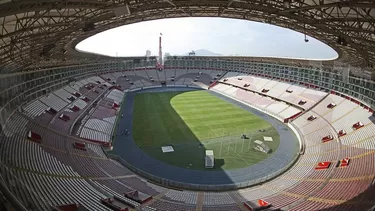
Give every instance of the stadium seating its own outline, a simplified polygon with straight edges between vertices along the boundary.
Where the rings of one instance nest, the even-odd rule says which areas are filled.
[[[372,186],[375,169],[373,154],[375,137],[375,118],[372,113],[352,101],[334,94],[330,94],[303,86],[241,73],[223,71],[173,68],[160,71],[149,69],[108,73],[98,76],[93,76],[76,82],[25,104],[22,110],[11,115],[1,136],[0,155],[4,165],[0,165],[1,175],[8,185],[8,189],[26,206],[30,205],[36,210],[49,210],[51,206],[78,204],[90,210],[112,210],[102,203],[102,199],[115,199],[123,202],[131,207],[147,210],[199,210],[232,211],[243,210],[252,202],[263,201],[257,205],[272,204],[272,209],[283,208],[290,210],[318,210],[332,207],[332,204],[338,204],[355,198]],[[200,84],[193,82],[200,71],[212,80],[221,79],[211,90],[230,97],[282,120],[292,117],[302,111],[306,111],[288,123],[296,129],[305,146],[305,152],[298,162],[280,177],[260,185],[229,192],[201,192],[171,189],[154,184],[137,175],[116,161],[107,157],[100,144],[111,142],[116,120],[120,115],[120,107],[112,105],[121,105],[127,89],[140,88],[154,85],[150,78],[158,82],[165,81],[173,76],[176,80],[166,84],[199,86],[208,85],[205,80]],[[369,189],[373,191],[361,197],[367,201],[363,205],[356,201],[343,205],[340,210],[368,210],[374,190]],[[104,81],[113,81],[125,90],[109,89],[112,85]],[[131,87],[125,77],[135,81]],[[145,202],[135,195],[146,197]],[[329,141],[321,143],[325,136]],[[100,90],[101,85],[106,88]],[[67,99],[74,96],[71,101]],[[70,130],[74,131],[68,136]]]

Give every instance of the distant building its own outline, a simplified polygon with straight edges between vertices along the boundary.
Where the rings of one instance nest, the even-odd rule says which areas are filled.
[[[166,59],[172,55],[169,53],[165,53],[164,56],[165,60]]]
[[[151,52],[152,51],[148,50],[146,52],[146,57],[150,57],[151,56]]]

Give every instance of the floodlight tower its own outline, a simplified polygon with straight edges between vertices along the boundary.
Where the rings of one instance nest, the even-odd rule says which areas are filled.
[[[159,64],[162,65],[163,65],[162,50],[162,33],[160,33],[159,40]]]

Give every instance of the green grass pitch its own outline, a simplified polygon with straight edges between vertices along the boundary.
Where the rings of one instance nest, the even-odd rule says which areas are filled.
[[[263,140],[263,136],[271,136],[274,142],[265,142],[274,153],[279,144],[279,136],[276,130],[267,122],[253,114],[221,99],[205,91],[189,91],[187,92],[170,92],[148,93],[136,94],[135,99],[133,122],[133,137],[137,145],[146,153],[155,158],[176,166],[187,168],[203,170],[217,170],[222,169],[227,170],[231,169],[242,168],[257,163],[271,155],[260,152],[254,149],[255,145],[254,140]],[[205,149],[214,150],[215,160],[215,169],[205,169],[204,163]],[[167,153],[162,153],[161,146],[172,145],[175,152]],[[250,139],[240,139],[241,134],[246,134]],[[260,129],[265,129],[265,132],[259,132]]]

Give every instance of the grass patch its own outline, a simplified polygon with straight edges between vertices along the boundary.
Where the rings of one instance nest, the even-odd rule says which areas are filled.
[[[263,140],[263,136],[271,136],[275,140],[272,142],[265,142],[271,149],[274,153],[279,145],[279,136],[276,130],[267,122],[255,115],[237,106],[227,102],[205,91],[190,91],[186,92],[143,93],[135,95],[135,101],[133,123],[133,137],[137,145],[152,157],[163,161],[172,165],[188,168],[204,170],[204,157],[206,149],[214,150],[215,158],[215,168],[212,170],[225,169],[233,169],[245,167],[257,163],[271,155],[254,150],[254,140]],[[162,153],[160,146],[173,145],[175,152],[169,153]],[[241,134],[246,134],[250,139],[240,139]],[[266,132],[260,132],[258,131],[265,128]]]

